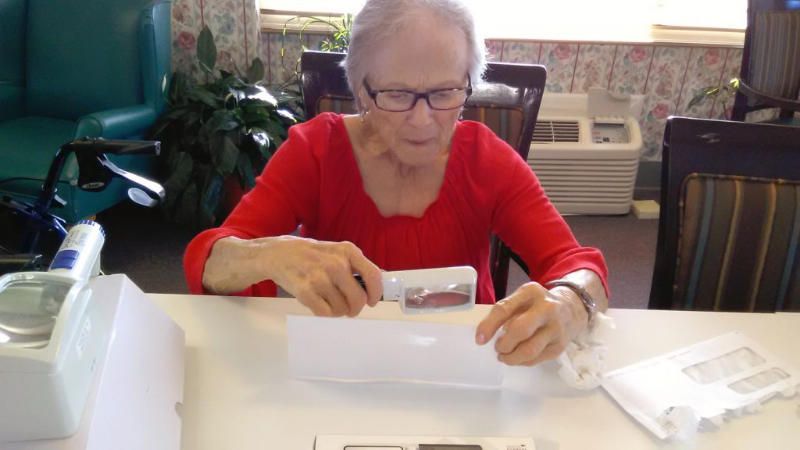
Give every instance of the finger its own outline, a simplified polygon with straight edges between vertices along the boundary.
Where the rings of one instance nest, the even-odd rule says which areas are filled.
[[[366,303],[370,306],[375,306],[383,295],[383,283],[380,268],[366,258],[360,250],[355,245],[350,244],[346,253],[349,261],[355,273],[360,275],[364,283],[366,289],[367,299]]]
[[[318,293],[329,306],[333,317],[338,317],[349,314],[349,307],[343,295],[330,279],[326,277],[312,284],[312,288]]]
[[[557,342],[555,342],[548,345],[539,355],[539,356],[532,360],[523,364],[523,365],[530,366],[536,365],[548,360],[552,360],[558,358],[560,354],[564,351],[564,346]]]
[[[498,302],[493,306],[489,313],[478,325],[476,331],[476,344],[483,345],[491,339],[502,325],[516,314],[530,306],[532,299],[522,295],[520,289],[505,299]]]
[[[348,306],[348,316],[353,317],[359,314],[367,302],[367,293],[358,283],[350,272],[350,270],[338,271],[333,275],[333,281],[336,288],[343,294],[344,299]]]
[[[498,359],[502,362],[509,365],[522,365],[536,360],[544,350],[553,340],[552,334],[546,329],[542,329],[527,340],[519,344],[512,352],[505,354],[499,354]]]
[[[295,296],[299,302],[311,310],[311,311],[315,316],[328,317],[332,316],[333,314],[329,304],[319,295],[310,290],[305,291],[296,295]]]
[[[538,332],[547,322],[547,318],[535,304],[525,311],[516,315],[506,322],[504,327],[505,333],[496,340],[495,348],[499,354],[507,354],[512,352],[522,343],[528,340]]]

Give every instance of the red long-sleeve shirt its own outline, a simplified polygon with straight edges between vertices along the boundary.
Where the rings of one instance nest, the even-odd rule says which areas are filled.
[[[203,293],[202,273],[214,241],[226,237],[252,238],[290,234],[300,225],[303,236],[326,241],[350,241],[360,248],[367,258],[384,270],[397,270],[465,265],[473,266],[478,272],[478,303],[491,303],[495,301],[489,266],[490,233],[494,232],[527,262],[532,280],[545,282],[580,269],[589,269],[597,273],[606,285],[607,269],[602,255],[597,249],[579,246],[569,228],[547,198],[533,172],[512,148],[481,123],[461,120],[456,126],[444,178],[438,197],[425,211],[422,217],[400,216],[383,217],[365,190],[342,116],[326,113],[290,129],[288,138],[268,163],[253,189],[245,195],[221,227],[203,231],[191,241],[184,256],[185,273],[191,293]],[[276,296],[276,286],[270,281],[263,281],[238,294],[252,296]]]

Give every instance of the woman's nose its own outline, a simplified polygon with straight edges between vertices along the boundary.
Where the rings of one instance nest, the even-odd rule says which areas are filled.
[[[419,97],[410,112],[409,123],[416,125],[424,125],[430,123],[432,119],[432,115],[434,111],[431,109],[426,98]]]

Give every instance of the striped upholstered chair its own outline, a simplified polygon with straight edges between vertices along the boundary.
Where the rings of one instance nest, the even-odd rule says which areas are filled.
[[[768,108],[779,108],[780,118],[774,122],[800,126],[800,119],[793,119],[794,114],[800,111],[800,8],[796,1],[786,0],[748,0],[748,18],[740,77],[740,86],[735,99],[733,111],[733,120],[744,121],[747,112]]]
[[[786,126],[672,117],[668,120],[663,149],[661,206],[656,259],[649,308],[736,311],[753,311],[800,310],[800,128]]]
[[[463,118],[483,122],[514,148],[523,159],[527,158],[534,128],[540,106],[546,78],[546,69],[540,65],[497,63],[488,63],[485,82],[473,85],[473,93],[464,109]],[[306,51],[301,55],[301,79],[306,115],[310,118],[321,112],[330,111],[345,113],[354,113],[356,109],[343,70],[339,65],[345,55],[341,53]],[[497,238],[492,237],[490,264],[496,297],[500,299],[505,297],[510,259],[517,261],[527,273],[527,269],[521,259]]]

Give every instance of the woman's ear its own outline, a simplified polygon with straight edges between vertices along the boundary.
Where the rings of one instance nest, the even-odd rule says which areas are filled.
[[[355,96],[354,101],[356,102],[356,106],[357,110],[363,114],[368,110],[369,100],[369,96],[365,88],[361,86]]]

